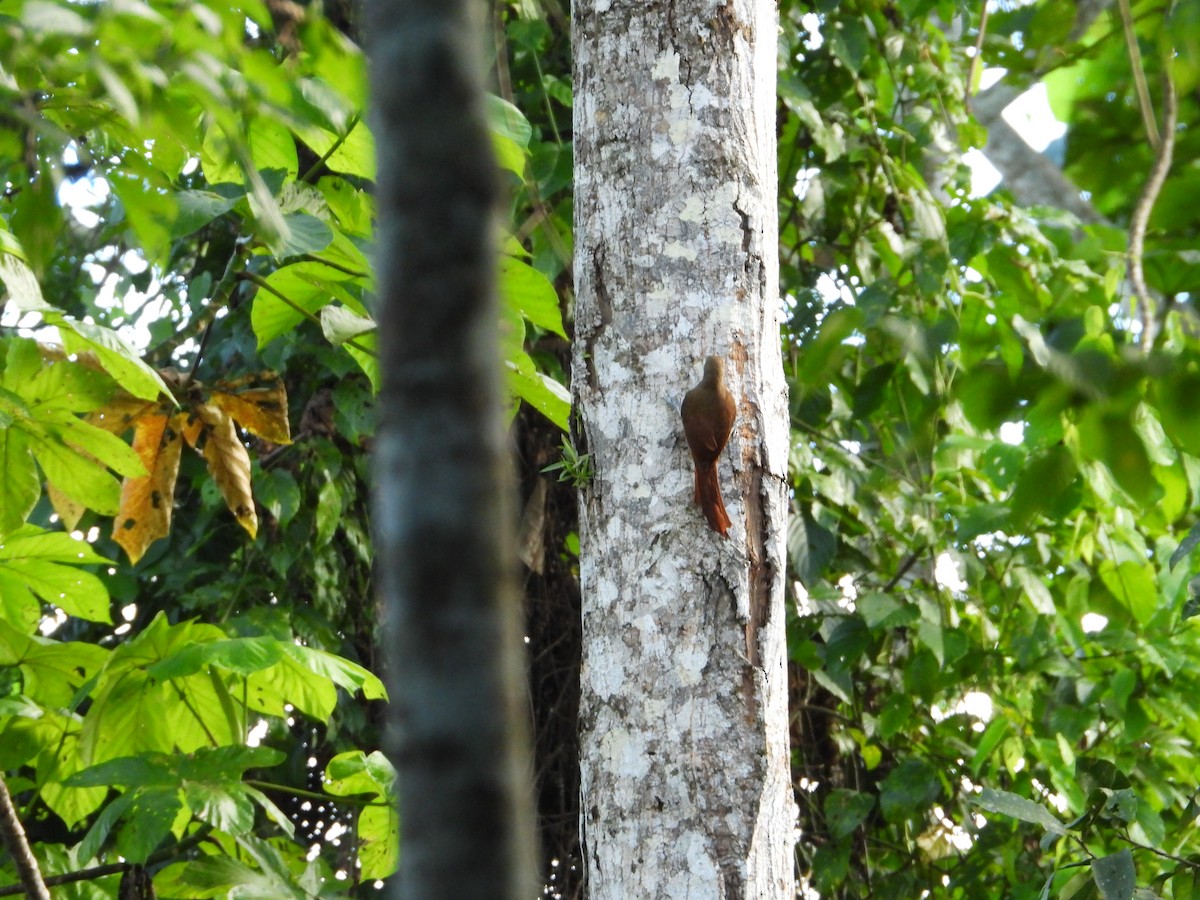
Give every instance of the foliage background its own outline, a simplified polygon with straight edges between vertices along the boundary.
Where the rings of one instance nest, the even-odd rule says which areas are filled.
[[[782,282],[792,417],[793,741],[801,816],[797,866],[820,896],[1009,896],[1190,898],[1197,894],[1196,653],[1193,534],[1200,480],[1196,282],[1200,12],[1188,2],[974,4],[923,0],[781,3],[779,111]],[[73,873],[118,859],[148,865],[160,896],[224,896],[235,889],[282,897],[369,893],[394,864],[388,771],[378,754],[379,695],[366,482],[374,379],[370,286],[373,155],[364,113],[365,73],[352,7],[264,4],[70,3],[27,0],[1,8],[0,277],[7,291],[0,358],[0,761],[46,873]],[[557,0],[507,0],[490,8],[494,148],[511,184],[501,276],[519,466],[540,810],[549,884],[564,896],[579,896],[574,716],[579,643],[571,459],[560,483],[542,470],[562,459],[571,301],[570,20]],[[287,389],[293,443],[275,446],[245,433],[260,527],[253,539],[232,515],[199,454],[182,452],[171,531],[133,566],[110,538],[120,481],[139,463],[77,424],[125,393],[153,397],[168,365],[204,395],[243,376],[276,370]],[[979,73],[997,65],[1013,89],[1042,83],[1067,131],[1061,169],[1097,215],[1083,226],[1054,197],[971,196],[964,152],[984,145]],[[1145,257],[1156,337],[1148,342],[1127,281],[1129,223],[1155,156],[1137,97],[1140,82],[1157,112],[1168,69],[1181,104],[1173,167],[1150,215]],[[41,482],[87,507],[76,526],[90,547],[62,535]],[[91,352],[100,368],[41,353],[29,337],[40,322],[56,323],[67,352]],[[64,886],[64,896],[115,896],[119,873]],[[63,204],[71,185],[94,192],[87,213]],[[126,349],[105,328],[134,330],[142,344]],[[48,638],[37,625],[57,608],[67,614]]]

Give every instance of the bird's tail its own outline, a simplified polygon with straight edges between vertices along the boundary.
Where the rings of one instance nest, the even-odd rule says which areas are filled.
[[[724,537],[731,524],[723,502],[718,479],[717,467],[715,463],[709,466],[697,467],[695,471],[695,500],[700,506],[710,527]]]

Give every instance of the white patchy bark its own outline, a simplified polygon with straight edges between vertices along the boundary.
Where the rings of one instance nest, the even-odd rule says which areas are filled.
[[[794,806],[789,778],[783,594],[788,418],[778,330],[775,98],[776,10],[772,0],[574,0],[576,207],[576,336],[573,372],[578,442],[592,457],[595,477],[581,494],[581,571],[584,636],[581,709],[582,830],[591,898],[792,898]],[[692,500],[692,473],[678,409],[683,396],[698,380],[707,354],[723,355],[739,415],[718,471],[732,524],[728,540],[712,532]]]

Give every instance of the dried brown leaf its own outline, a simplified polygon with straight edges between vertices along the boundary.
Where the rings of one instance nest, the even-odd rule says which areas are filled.
[[[228,507],[252,538],[256,536],[258,522],[252,494],[250,474],[251,466],[249,454],[239,438],[232,416],[214,403],[202,403],[191,412],[197,421],[183,424],[184,437],[203,455]]]
[[[227,412],[242,428],[263,439],[279,445],[291,443],[286,392],[281,379],[273,373],[264,373],[233,381],[219,383],[213,387],[209,402]]]
[[[180,432],[186,414],[178,413],[169,418],[165,415],[143,415],[135,420],[132,446],[150,474],[139,478],[126,478],[122,485],[119,513],[114,521],[114,539],[126,552],[131,562],[136,563],[151,543],[169,534],[175,485],[178,472],[182,444]]]

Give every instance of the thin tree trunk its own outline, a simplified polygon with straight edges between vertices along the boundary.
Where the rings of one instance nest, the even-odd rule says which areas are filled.
[[[573,377],[580,449],[590,453],[595,477],[582,493],[580,524],[584,643],[581,694],[581,826],[591,898],[790,898],[794,895],[793,852],[794,810],[788,764],[783,588],[788,417],[779,343],[775,118],[776,10],[772,0],[679,3],[672,0],[576,0],[574,8],[577,312]],[[680,403],[710,354],[723,356],[738,415],[717,472],[732,525],[727,539],[717,536],[693,502],[693,474],[680,420]]]
[[[401,817],[401,864],[393,896],[404,898],[518,898],[528,900],[536,894],[520,605],[512,577],[512,522],[507,483],[494,291],[494,207],[498,195],[477,65],[483,57],[478,4],[464,0],[374,1],[367,8],[378,157],[380,221],[377,256],[382,383],[376,455],[374,520],[380,591],[385,617],[391,697],[391,754],[398,771]]]

